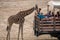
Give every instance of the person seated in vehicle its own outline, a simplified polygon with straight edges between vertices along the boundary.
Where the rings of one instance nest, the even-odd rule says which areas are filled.
[[[47,16],[47,18],[51,17],[51,11],[49,11],[46,16]]]
[[[52,12],[52,16],[53,18],[55,14],[53,13],[55,12]]]
[[[45,17],[46,18],[42,19],[46,21],[51,20],[52,14],[51,16],[51,11],[49,11],[46,15],[45,13]]]
[[[41,13],[41,9],[40,7],[37,13],[37,17],[41,20],[44,18],[46,17],[42,14],[44,13]]]
[[[59,19],[60,15],[59,11],[57,11],[57,12],[57,16]]]

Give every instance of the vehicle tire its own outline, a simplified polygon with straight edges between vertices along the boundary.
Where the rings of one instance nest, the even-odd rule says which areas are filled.
[[[58,40],[60,40],[60,35],[56,38],[58,38]]]

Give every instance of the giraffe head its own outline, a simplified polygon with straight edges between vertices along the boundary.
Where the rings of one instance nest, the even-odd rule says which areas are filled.
[[[36,10],[38,10],[38,5],[36,4],[34,8]]]

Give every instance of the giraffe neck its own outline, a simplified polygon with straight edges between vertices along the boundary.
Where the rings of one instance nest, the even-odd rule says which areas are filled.
[[[34,7],[30,9],[25,11],[23,14],[24,17],[30,14],[34,11]]]
[[[30,14],[35,10],[33,6],[31,9],[23,11],[20,11],[17,15],[17,16],[24,17]]]

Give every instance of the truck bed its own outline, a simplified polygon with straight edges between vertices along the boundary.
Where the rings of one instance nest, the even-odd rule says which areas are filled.
[[[53,31],[57,31],[58,32],[59,31],[60,33],[60,19],[59,18],[55,18],[55,20],[54,22],[51,18],[48,20],[41,20],[37,17],[35,17],[35,27],[40,33],[42,30],[42,33],[49,33]]]

